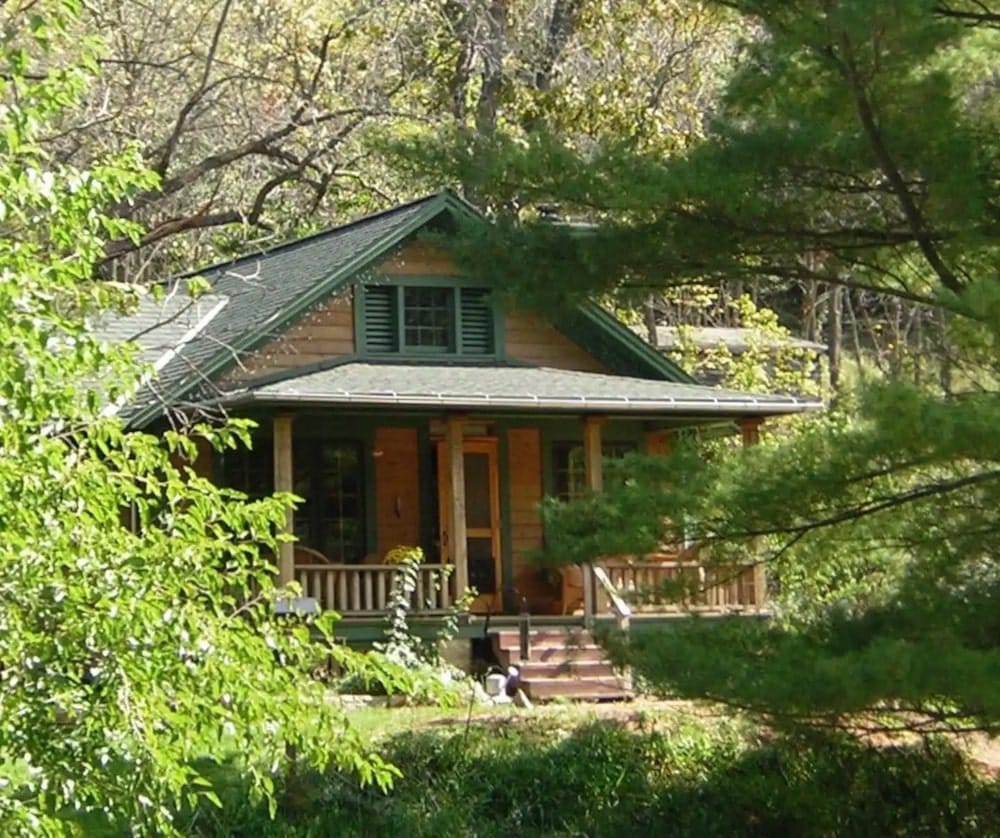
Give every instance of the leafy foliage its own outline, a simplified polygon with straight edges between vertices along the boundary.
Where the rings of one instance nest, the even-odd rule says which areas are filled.
[[[467,613],[476,593],[469,589],[450,606],[432,637],[426,638],[417,634],[410,623],[410,615],[418,585],[420,569],[424,556],[422,548],[399,545],[386,553],[386,563],[397,565],[386,611],[384,639],[373,644],[375,666],[357,662],[367,660],[363,656],[346,667],[338,686],[340,692],[378,694],[400,692],[416,702],[450,705],[462,700],[476,686],[462,672],[444,661],[441,655],[441,648],[457,636],[461,617]],[[403,674],[395,684],[382,673],[379,661],[399,668]],[[438,584],[447,584],[447,576],[443,576]]]
[[[83,171],[45,153],[39,140],[82,95],[95,61],[87,44],[81,62],[39,61],[11,39],[2,46],[0,161],[0,465],[2,539],[0,551],[0,818],[7,834],[61,834],[74,816],[89,814],[134,833],[169,834],[176,806],[215,796],[192,759],[222,741],[244,753],[253,794],[273,800],[273,774],[292,756],[320,768],[335,762],[367,782],[388,783],[395,772],[359,740],[312,674],[331,655],[343,661],[351,654],[329,643],[329,620],[305,626],[274,617],[273,557],[288,496],[256,501],[216,487],[197,473],[198,446],[231,447],[249,442],[247,423],[166,431],[160,436],[127,432],[119,411],[144,383],[134,350],[97,343],[89,324],[109,307],[128,307],[129,289],[93,281],[93,268],[109,238],[139,235],[135,227],[100,210],[157,183],[133,153],[105,159]],[[31,30],[38,51],[66,35],[74,1],[39,5]]]
[[[306,835],[335,831],[341,835],[397,834],[501,836],[586,835],[685,836],[770,835],[821,836],[939,834],[972,836],[996,831],[1000,810],[996,787],[979,778],[959,754],[945,743],[872,748],[839,736],[818,735],[809,740],[755,737],[739,724],[689,716],[677,710],[669,723],[653,724],[640,713],[634,731],[617,721],[576,724],[558,717],[518,723],[475,724],[467,731],[416,731],[394,737],[386,746],[385,757],[411,768],[389,794],[360,793],[340,776],[314,777],[309,798],[288,799],[282,828],[275,828],[242,807],[239,794],[226,794],[228,817],[196,834],[227,836],[240,831],[264,835]],[[227,779],[239,789],[237,777]]]
[[[630,460],[623,480],[609,480],[607,496],[547,510],[547,540],[569,561],[652,549],[692,538],[704,542],[707,558],[723,565],[757,556],[769,566],[780,623],[775,629],[747,629],[734,659],[728,634],[699,623],[646,650],[636,663],[650,668],[662,684],[805,719],[813,714],[899,706],[995,728],[1000,684],[995,614],[1000,566],[997,511],[1000,476],[994,429],[1000,419],[1000,282],[998,239],[1000,121],[994,69],[1000,19],[989,3],[945,4],[923,0],[768,3],[738,0],[721,4],[744,15],[746,39],[703,141],[668,156],[618,135],[582,154],[559,135],[499,136],[475,145],[448,145],[436,158],[511,204],[555,203],[574,224],[545,224],[511,214],[494,227],[471,230],[458,253],[470,270],[516,286],[512,294],[552,308],[591,292],[644,300],[653,290],[738,281],[784,287],[791,282],[823,283],[877,296],[873,306],[900,300],[923,309],[947,331],[933,358],[906,358],[870,375],[860,357],[862,387],[844,394],[830,419],[753,452],[728,452],[715,445],[710,459],[682,450],[664,464]],[[939,377],[904,374],[922,364],[941,373]],[[729,661],[712,673],[706,661]]]

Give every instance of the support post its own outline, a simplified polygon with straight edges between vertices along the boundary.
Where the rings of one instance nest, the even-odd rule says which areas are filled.
[[[587,486],[593,493],[601,493],[603,489],[603,466],[602,427],[605,421],[604,417],[590,416],[584,418],[584,463]],[[588,564],[582,568],[582,576],[584,600],[584,620],[588,628],[594,624],[596,593],[592,566]]]
[[[456,597],[460,597],[469,584],[467,549],[463,430],[464,421],[462,415],[448,415],[446,422],[446,442],[445,449],[448,460],[448,470],[451,502],[448,511],[448,549],[455,568]]]
[[[293,465],[292,426],[294,417],[289,414],[280,414],[273,418],[274,474],[274,487],[276,492],[293,492]],[[294,580],[294,544],[290,541],[280,543],[278,559],[278,584],[281,588]],[[294,509],[288,508],[285,513],[283,532],[290,534],[294,531]]]
[[[760,427],[763,423],[763,419],[759,417],[745,417],[738,420],[738,425],[740,429],[742,438],[743,446],[748,447],[758,444],[760,437]]]
[[[759,611],[763,609],[766,603],[766,588],[767,584],[766,569],[762,562],[758,561],[753,566],[754,608]],[[760,427],[764,420],[759,417],[743,417],[738,422],[744,447],[750,447],[758,444],[760,440]],[[758,544],[754,543],[755,549]]]

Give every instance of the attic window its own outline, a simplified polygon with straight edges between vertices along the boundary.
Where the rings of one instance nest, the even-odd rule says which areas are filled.
[[[403,345],[407,348],[416,348],[454,351],[454,289],[429,287],[404,287],[402,291],[403,295],[403,320],[404,324]]]
[[[365,351],[371,354],[431,353],[470,356],[495,354],[494,316],[486,288],[439,286],[428,284],[402,284],[398,285],[370,285],[364,287],[363,323]]]

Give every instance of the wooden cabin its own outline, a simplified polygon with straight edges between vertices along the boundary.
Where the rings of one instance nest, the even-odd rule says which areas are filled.
[[[284,489],[303,498],[286,523],[298,540],[283,547],[278,562],[281,582],[298,581],[303,594],[351,622],[382,615],[396,570],[384,557],[397,545],[421,546],[426,556],[413,606],[427,616],[444,613],[462,590],[475,587],[474,614],[515,614],[526,604],[532,614],[579,620],[621,610],[621,594],[677,576],[698,579],[700,594],[688,603],[653,605],[652,611],[758,612],[766,606],[760,570],[722,572],[699,565],[696,549],[637,562],[596,558],[593,567],[546,573],[530,561],[545,539],[538,506],[545,495],[568,497],[602,487],[602,459],[629,451],[666,452],[675,433],[699,427],[741,434],[750,444],[762,419],[814,409],[816,402],[792,397],[747,394],[701,386],[602,308],[588,303],[558,317],[505,309],[496,290],[464,277],[439,246],[431,245],[424,231],[441,231],[475,211],[447,191],[305,238],[199,271],[212,290],[195,300],[186,295],[185,277],[171,282],[163,299],[108,327],[119,338],[137,337],[156,370],[155,395],[132,412],[132,425],[152,428],[168,409],[249,416],[259,424],[253,449],[198,461],[203,472],[253,495]]]

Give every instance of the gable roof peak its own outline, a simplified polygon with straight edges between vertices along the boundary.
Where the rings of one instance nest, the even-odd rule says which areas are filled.
[[[440,203],[439,212],[432,212],[428,221],[444,210],[454,208],[448,205],[452,202],[466,211],[478,212],[474,207],[449,189],[444,189],[338,224],[301,236],[289,239],[185,272],[162,280],[160,284],[169,285],[181,280],[201,275],[215,274],[243,263],[269,257],[291,249],[296,249],[306,245],[376,223],[421,207]]]

